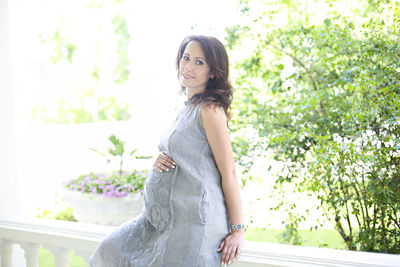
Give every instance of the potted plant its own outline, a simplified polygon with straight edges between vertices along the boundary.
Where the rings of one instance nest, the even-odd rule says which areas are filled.
[[[119,160],[119,170],[110,172],[91,173],[82,175],[76,178],[63,183],[64,191],[64,198],[72,207],[74,211],[72,215],[79,221],[90,223],[95,223],[109,225],[118,225],[138,215],[142,212],[143,204],[143,193],[144,185],[148,172],[147,170],[139,170],[123,171],[123,162],[125,154],[125,142],[118,139],[115,135],[111,135],[108,139],[112,143],[112,147],[108,148],[107,153],[103,153],[92,148],[88,148],[104,156],[108,157],[107,163],[115,160]],[[135,156],[136,159],[147,159],[152,157],[146,156]],[[137,149],[134,149],[129,155],[133,157]]]

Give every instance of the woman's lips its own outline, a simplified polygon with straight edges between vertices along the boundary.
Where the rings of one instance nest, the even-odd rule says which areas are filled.
[[[194,77],[190,75],[183,73],[182,76],[186,79],[193,79]]]

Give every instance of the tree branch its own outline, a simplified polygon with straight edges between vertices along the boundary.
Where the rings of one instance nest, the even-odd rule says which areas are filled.
[[[317,92],[319,91],[315,80],[310,70],[305,65],[302,61],[295,56],[291,54],[276,46],[272,45],[270,45],[274,48],[290,57],[302,67],[307,73],[310,79],[311,79],[312,85],[315,91]],[[319,101],[321,111],[326,115],[326,112],[323,104],[321,100],[320,103]]]

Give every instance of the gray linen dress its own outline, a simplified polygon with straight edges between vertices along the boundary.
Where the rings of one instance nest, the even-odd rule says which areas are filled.
[[[158,147],[160,151],[166,151],[176,164],[175,169],[171,169],[167,172],[160,173],[152,170],[145,184],[144,197],[144,211],[138,219],[132,219],[119,226],[100,243],[90,258],[89,263],[91,267],[215,267],[221,265],[221,256],[217,251],[220,244],[229,233],[229,223],[225,201],[221,185],[221,177],[201,123],[201,104],[196,105],[186,100],[174,123],[161,139]]]

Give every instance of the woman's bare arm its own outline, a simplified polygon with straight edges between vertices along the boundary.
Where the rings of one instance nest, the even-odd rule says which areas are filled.
[[[226,117],[222,110],[217,105],[203,105],[201,112],[201,121],[216,162],[217,166],[222,178],[222,187],[228,210],[229,217],[231,224],[243,224],[242,206],[233,153],[227,125]],[[222,263],[230,264],[235,256],[239,257],[241,248],[244,241],[244,230],[234,230],[222,243],[219,251],[222,251]]]

